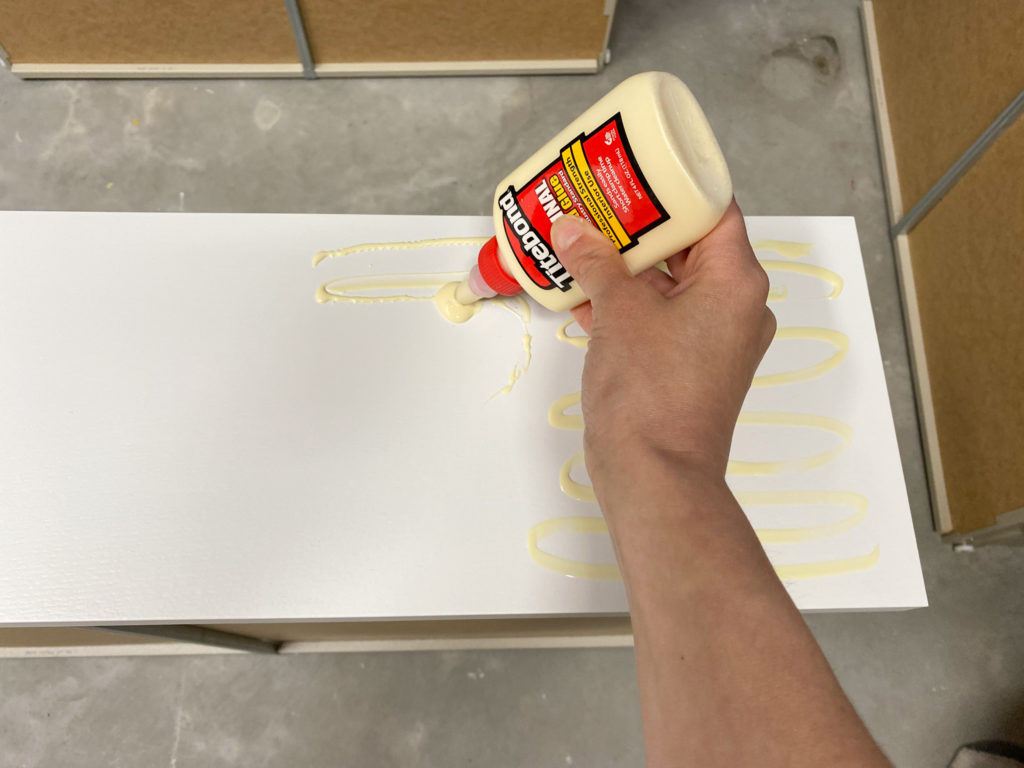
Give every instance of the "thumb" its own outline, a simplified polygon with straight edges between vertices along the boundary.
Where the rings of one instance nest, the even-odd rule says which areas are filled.
[[[618,292],[631,285],[631,276],[618,250],[604,234],[577,215],[563,215],[554,222],[551,231],[552,244],[558,257],[569,272],[579,283],[589,299],[600,304],[606,296],[613,292]]]

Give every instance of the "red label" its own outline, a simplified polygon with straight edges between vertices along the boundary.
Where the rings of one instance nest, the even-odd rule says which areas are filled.
[[[505,232],[519,263],[533,282],[542,289],[570,290],[573,280],[558,259],[550,245],[551,224],[562,215],[577,215],[586,219],[603,232],[622,253],[635,246],[643,233],[667,220],[669,216],[649,187],[633,155],[622,125],[621,115],[617,114],[591,134],[581,134],[562,149],[559,158],[518,191],[510,186],[497,200],[503,214]]]

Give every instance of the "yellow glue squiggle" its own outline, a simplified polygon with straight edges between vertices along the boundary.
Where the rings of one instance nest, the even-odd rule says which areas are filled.
[[[582,450],[570,456],[563,464],[559,472],[560,489],[567,495],[576,500],[586,502],[597,502],[596,496],[592,486],[577,482],[571,475],[574,469],[585,467],[585,456]]]
[[[752,382],[753,387],[784,385],[809,380],[836,368],[845,357],[849,348],[849,338],[841,332],[825,328],[807,327],[785,327],[777,330],[773,342],[799,339],[821,341],[832,344],[837,350],[833,355],[815,364],[799,369],[755,376]]]
[[[456,293],[461,281],[454,281],[444,284],[432,299],[443,316],[450,321],[457,324],[466,322],[477,314],[483,308],[479,302],[464,304],[456,298]]]
[[[523,328],[523,333],[521,341],[525,356],[524,362],[520,365],[515,366],[509,377],[508,384],[493,394],[491,398],[510,392],[523,373],[529,368],[532,360],[532,336],[529,332],[529,324],[531,320],[531,311],[529,303],[521,296],[514,296],[510,297],[502,296],[500,304],[514,315],[521,321]],[[476,302],[473,306],[479,306],[482,302]]]
[[[436,238],[413,241],[406,241],[371,243],[358,244],[341,249],[320,251],[312,258],[314,267],[329,258],[337,258],[357,253],[387,250],[410,250],[431,247],[441,247],[480,246],[490,238],[484,237],[469,237],[467,238]]]
[[[737,425],[813,428],[831,432],[841,437],[840,445],[815,455],[793,459],[770,461],[729,460],[727,468],[727,475],[768,475],[810,470],[825,465],[846,449],[852,441],[853,431],[850,426],[836,419],[819,415],[781,412],[741,412]],[[575,392],[557,399],[549,409],[549,423],[556,428],[570,430],[581,430],[584,426],[582,414],[568,414],[564,411],[580,401],[580,392]],[[569,459],[563,466],[561,474],[565,475]]]
[[[850,446],[854,432],[850,426],[836,419],[814,414],[775,412],[741,412],[737,421],[737,425],[798,427],[817,429],[834,433],[842,439],[838,446],[814,455],[792,459],[769,461],[755,461],[729,460],[726,475],[770,475],[811,470],[827,464]]]
[[[847,574],[871,569],[879,562],[880,546],[876,545],[871,552],[863,555],[832,560],[778,565],[773,566],[781,581],[791,581]]]
[[[556,339],[580,348],[586,349],[589,343],[589,336],[585,335],[568,335],[568,327],[575,322],[574,318],[570,317],[556,330]]]
[[[746,491],[733,494],[741,506],[808,506],[831,505],[850,507],[853,513],[835,522],[813,526],[773,529],[756,529],[756,534],[762,543],[769,544],[814,541],[841,535],[861,524],[866,517],[868,508],[868,500],[861,494],[843,491]]]
[[[579,516],[554,518],[542,522],[530,528],[527,537],[528,550],[532,559],[544,568],[567,576],[597,580],[621,580],[621,574],[617,563],[591,563],[560,557],[549,553],[540,548],[539,543],[548,537],[559,534],[588,534],[607,535],[608,531],[605,521],[602,517]]]
[[[465,306],[454,299],[454,287],[464,275],[457,273],[436,273],[432,274],[403,274],[352,276],[329,281],[318,288],[315,299],[319,302],[382,303],[413,301],[433,301],[442,315],[452,322],[463,323],[479,312],[482,307],[479,303]],[[386,291],[400,292],[383,295],[366,295],[366,291]],[[429,291],[430,293],[417,294],[416,291]]]
[[[729,460],[726,475],[769,475],[808,470],[822,466],[846,449],[852,439],[852,430],[848,425],[827,417],[805,414],[773,413],[741,413],[738,424],[778,426],[809,427],[822,429],[839,434],[843,441],[835,448],[812,456],[786,460],[761,462]],[[570,456],[562,465],[559,472],[560,488],[567,496],[580,501],[597,501],[592,487],[572,479],[571,474],[573,470],[584,466],[584,453],[580,451]],[[812,503],[798,501],[798,497],[787,497],[781,501],[760,503]],[[582,418],[577,426],[560,426],[564,429],[582,429]],[[566,420],[573,418],[558,411],[559,417]],[[550,421],[554,416],[556,406],[552,406],[549,416]],[[853,503],[836,501],[820,503]]]
[[[751,245],[754,250],[771,250],[787,258],[794,259],[801,258],[808,255],[812,248],[812,244],[788,241],[768,239],[763,238],[752,242]]]
[[[454,322],[465,322],[483,308],[479,303],[467,306],[454,300],[454,286],[465,276],[459,273],[376,275],[341,278],[321,285],[315,296],[319,302],[373,303],[432,300],[444,316]],[[748,492],[737,496],[747,505],[792,504],[834,504],[854,507],[854,514],[833,523],[790,529],[767,529],[756,532],[764,543],[811,541],[842,534],[862,522],[868,503],[861,495],[843,492],[790,491],[786,492]],[[530,556],[542,567],[568,576],[600,580],[621,579],[616,563],[588,563],[555,556],[540,549],[539,542],[558,533],[608,534],[604,519],[596,517],[553,518],[531,528],[527,537]],[[811,468],[825,464],[849,443],[848,427],[828,418],[799,414],[742,414],[739,423],[788,426],[811,426],[835,432],[845,440],[837,449],[806,458],[780,462],[730,462],[730,469],[740,469],[739,474],[755,474]],[[783,329],[777,338],[814,338],[835,344],[838,351],[833,357],[804,369],[756,378],[755,386],[790,383],[819,375],[839,364],[848,347],[848,338],[826,329]],[[782,580],[813,578],[867,569],[877,564],[879,547],[867,555],[830,561],[781,565],[775,568]],[[415,249],[423,247],[481,245],[487,238],[442,238],[408,242],[363,244],[316,254],[314,266],[326,259],[366,251]],[[531,363],[530,306],[520,297],[502,300],[502,305],[523,322],[525,362],[513,369],[508,385],[495,394],[508,392]],[[573,480],[571,472],[585,465],[582,450],[569,457],[560,470],[561,489],[572,498],[586,502],[597,501],[592,487]],[[582,415],[564,413],[580,401],[579,391],[557,399],[549,411],[549,422],[556,428],[582,430]],[[764,261],[765,269],[800,273],[820,278],[832,286],[831,299],[842,290],[842,279],[831,271],[811,265]],[[798,258],[809,253],[809,246],[781,241],[758,241],[754,247],[770,248],[789,258]],[[589,339],[586,335],[568,336],[569,319],[557,331],[558,340],[586,349]],[[787,294],[785,286],[772,286],[769,301],[783,300]],[[373,295],[383,290],[393,293]]]
[[[863,522],[867,513],[868,500],[859,494],[841,491],[750,491],[736,494],[739,502],[748,506],[771,505],[835,505],[852,507],[854,513],[832,523],[794,528],[756,530],[761,542],[776,544],[811,541],[842,535]],[[607,534],[607,527],[601,517],[567,517],[547,520],[530,528],[527,539],[529,554],[541,567],[566,576],[599,580],[622,579],[615,563],[592,563],[556,556],[540,548],[540,541],[557,534]],[[785,426],[805,426],[825,429],[839,434],[843,441],[837,448],[811,457],[781,462],[729,462],[734,474],[762,474],[812,468],[826,464],[852,441],[852,428],[836,420],[805,414],[762,414],[741,414],[739,423]],[[832,343],[838,350],[833,356],[807,368],[755,377],[754,386],[780,385],[806,380],[825,373],[838,365],[848,352],[849,339],[838,331],[816,328],[789,328],[780,330],[776,339],[808,338]],[[877,564],[879,551],[878,546],[869,554],[835,560],[778,565],[774,568],[783,581],[817,578],[866,570]],[[572,478],[573,471],[584,466],[584,454],[581,450],[567,458],[558,472],[561,490],[571,498],[584,502],[597,502],[593,488]],[[828,299],[838,297],[844,284],[839,275],[823,267],[779,261],[761,261],[768,271],[790,272],[819,278],[832,287]],[[580,391],[560,397],[549,407],[548,424],[559,429],[582,430],[584,425],[581,414],[565,412],[580,402]],[[770,248],[789,258],[798,258],[810,252],[810,245],[780,241],[758,241],[754,247]],[[556,339],[586,350],[589,340],[586,335],[570,336],[567,329],[574,321],[570,318],[557,329]],[[786,286],[771,286],[768,301],[783,301],[789,295]]]
[[[530,556],[537,564],[546,569],[566,576],[596,580],[621,580],[621,573],[616,563],[592,563],[566,558],[551,554],[540,547],[540,541],[559,534],[608,534],[608,528],[603,518],[588,516],[550,518],[534,526],[528,532],[527,545]],[[773,566],[780,580],[791,581],[841,575],[870,569],[878,563],[880,548],[877,544],[869,554],[831,560],[777,565]]]
[[[766,272],[787,272],[819,279],[831,286],[831,292],[823,298],[833,299],[839,296],[842,291],[844,283],[841,276],[829,269],[815,265],[802,263],[796,263],[774,260],[759,260]],[[781,300],[788,292],[784,287],[780,286],[783,291],[783,295],[775,300]],[[768,300],[774,300],[770,290]]]
[[[464,323],[481,311],[485,303],[462,304],[455,297],[455,290],[465,273],[362,275],[339,278],[322,284],[315,293],[317,302],[380,303],[411,301],[432,301],[443,316],[453,323]],[[438,238],[418,241],[359,244],[338,250],[318,252],[313,261],[314,267],[327,258],[343,256],[359,252],[386,250],[408,250],[426,247],[480,245],[488,238]],[[529,304],[521,296],[503,297],[498,303],[518,317],[523,325],[522,347],[525,355],[523,362],[515,366],[509,376],[508,384],[493,394],[491,398],[510,392],[516,383],[528,369],[532,361],[532,337],[529,332],[531,313]]]
[[[571,407],[580,405],[581,399],[581,392],[577,391],[559,398],[549,407],[548,420],[550,425],[555,428],[567,430],[582,430],[584,426],[582,413],[576,413],[570,414],[565,412]]]

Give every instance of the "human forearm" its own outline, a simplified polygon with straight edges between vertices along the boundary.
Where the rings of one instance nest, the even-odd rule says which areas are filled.
[[[888,766],[850,706],[805,624],[774,573],[750,525],[720,475],[653,453],[617,472],[599,473],[598,494],[614,539],[631,607],[649,765]]]
[[[617,249],[600,233],[569,216],[559,218],[551,232],[557,253],[592,301],[573,312],[589,337],[581,400],[587,467],[616,548],[632,614],[649,765],[719,767],[888,766],[839,687],[824,658],[771,567],[748,521],[724,482],[733,430],[755,371],[777,328],[767,304],[769,282],[750,246],[741,213],[734,203],[713,231],[689,249],[666,259],[667,272],[655,268],[631,278]]]

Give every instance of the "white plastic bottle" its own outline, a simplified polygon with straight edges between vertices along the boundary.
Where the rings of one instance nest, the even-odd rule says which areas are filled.
[[[673,74],[649,71],[626,79],[560,132],[528,160],[499,183],[494,197],[495,236],[482,247],[476,266],[454,294],[462,304],[498,294],[513,295],[523,290],[547,308],[563,312],[588,300],[556,256],[550,242],[551,224],[562,215],[581,215],[603,231],[619,249],[633,275],[652,266],[703,237],[716,225],[731,201],[732,186],[725,160],[704,114],[690,90]]]

